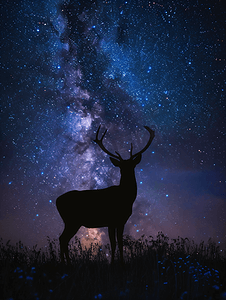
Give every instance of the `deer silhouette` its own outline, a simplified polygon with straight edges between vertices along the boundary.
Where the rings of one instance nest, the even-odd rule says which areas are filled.
[[[94,140],[101,149],[110,156],[110,159],[114,166],[119,167],[121,175],[120,184],[117,186],[112,186],[104,189],[88,190],[79,191],[75,190],[70,191],[63,194],[57,198],[56,203],[58,211],[64,222],[65,226],[63,233],[59,236],[60,245],[61,261],[64,262],[64,254],[68,265],[70,262],[68,248],[68,244],[70,240],[77,232],[82,225],[88,228],[93,228],[108,227],[108,231],[111,247],[111,263],[113,263],[116,246],[116,235],[117,237],[121,264],[123,264],[123,235],[124,227],[132,212],[132,207],[137,195],[137,185],[135,175],[135,166],[140,163],[143,152],[147,150],[151,143],[155,135],[153,130],[146,126],[143,127],[149,132],[150,136],[146,145],[142,150],[135,154],[132,154],[133,146],[131,143],[130,159],[124,160],[119,153],[115,151],[116,155],[108,151],[103,144],[103,139],[107,132],[107,129],[99,140],[98,137],[101,125],[99,127],[96,134],[96,139]]]

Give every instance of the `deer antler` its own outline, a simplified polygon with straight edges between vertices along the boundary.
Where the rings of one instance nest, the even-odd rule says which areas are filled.
[[[118,152],[115,151],[116,155],[107,150],[103,144],[103,139],[107,132],[107,128],[101,138],[99,140],[98,137],[101,125],[98,128],[96,135],[96,139],[93,141],[97,143],[102,150],[110,156],[115,158],[121,161],[123,160],[121,156]],[[147,126],[144,126],[144,127],[150,134],[149,140],[148,141],[146,145],[142,150],[135,154],[132,154],[133,146],[131,142],[130,159],[132,159],[146,151],[150,145],[155,136],[155,132]]]
[[[131,143],[131,146],[130,159],[132,159],[147,150],[155,136],[155,132],[150,128],[148,126],[144,126],[144,127],[150,134],[149,140],[148,141],[146,145],[142,150],[137,153],[133,155],[132,154],[132,150],[133,148]]]
[[[102,150],[110,156],[115,158],[121,161],[122,160],[123,160],[121,156],[117,151],[116,153],[117,155],[114,154],[108,151],[103,144],[103,139],[107,132],[107,128],[104,133],[100,139],[98,139],[98,136],[101,125],[98,128],[96,135],[96,139],[93,141],[97,143]]]

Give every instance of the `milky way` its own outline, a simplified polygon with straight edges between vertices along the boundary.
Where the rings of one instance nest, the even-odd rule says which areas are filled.
[[[173,238],[178,236],[191,238],[198,242],[212,238],[222,247],[226,241],[225,224],[226,214],[225,185],[225,18],[222,1],[102,1],[24,1],[4,2],[2,18],[3,28],[1,42],[2,47],[1,120],[1,197],[0,234],[4,239],[19,240],[31,245],[37,243],[44,246],[47,236],[57,239],[64,226],[55,206],[55,200],[60,194],[73,189],[91,189],[102,188],[119,183],[120,176],[119,171],[93,141],[99,124],[108,129],[104,142],[110,152],[119,151],[123,158],[129,158],[130,142],[134,144],[134,151],[138,151],[147,143],[148,135],[143,126],[150,126],[155,132],[155,138],[150,147],[143,155],[142,161],[136,168],[138,194],[133,213],[126,226],[125,233],[138,239],[142,234],[156,236],[159,230]],[[82,227],[78,234],[79,238],[107,241],[106,230],[90,231]]]

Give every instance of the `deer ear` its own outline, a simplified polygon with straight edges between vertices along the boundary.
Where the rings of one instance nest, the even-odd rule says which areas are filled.
[[[139,164],[141,160],[142,156],[141,154],[138,154],[138,157],[137,155],[133,161],[135,166],[136,165]]]
[[[110,159],[113,165],[117,167],[120,167],[120,161],[114,158],[110,157]]]

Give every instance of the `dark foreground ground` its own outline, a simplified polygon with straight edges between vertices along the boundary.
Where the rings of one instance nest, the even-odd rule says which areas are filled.
[[[193,241],[187,239],[179,238],[170,242],[169,238],[160,233],[155,241],[152,237],[135,240],[127,236],[124,240],[125,266],[121,267],[116,259],[114,266],[109,265],[109,245],[101,246],[93,244],[90,249],[82,249],[79,240],[74,240],[70,250],[72,262],[71,266],[61,264],[59,259],[58,242],[49,240],[49,247],[45,249],[39,249],[35,246],[32,250],[26,247],[20,242],[14,246],[8,242],[4,244],[0,241],[0,300],[28,300],[69,299],[83,300],[96,299],[128,300],[151,299],[155,300],[166,299],[182,299],[186,300],[191,299],[201,300],[205,299],[212,300],[218,299],[222,300],[226,299],[226,259],[225,254],[221,254],[216,244],[210,241],[206,244],[195,245]]]

